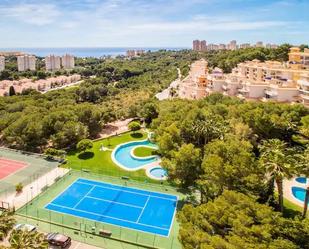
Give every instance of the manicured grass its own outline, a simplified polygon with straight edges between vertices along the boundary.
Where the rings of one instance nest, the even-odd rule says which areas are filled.
[[[156,150],[148,147],[142,146],[140,147],[138,147],[134,149],[133,154],[138,157],[146,157],[151,156],[155,154]]]
[[[303,211],[303,209],[299,206],[295,204],[288,200],[289,199],[284,198],[284,216],[287,217],[293,217],[297,215],[301,215]]]
[[[143,169],[136,171],[131,172],[123,170],[115,164],[112,160],[111,155],[112,151],[117,145],[128,142],[133,141],[139,140],[143,140],[147,138],[147,134],[143,132],[128,132],[120,135],[107,138],[100,140],[94,141],[92,149],[86,152],[81,154],[74,150],[70,151],[67,155],[67,162],[66,167],[75,169],[80,170],[88,170],[94,173],[116,176],[128,176],[133,179],[145,181],[143,180],[151,181],[146,175]],[[100,150],[102,145],[110,150],[102,151]]]

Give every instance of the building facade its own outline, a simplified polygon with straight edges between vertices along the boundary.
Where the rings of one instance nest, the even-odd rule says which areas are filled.
[[[31,55],[22,55],[17,57],[17,61],[18,71],[24,71],[29,70],[34,71],[36,68],[36,57]]]
[[[61,60],[60,56],[50,55],[46,57],[45,58],[45,66],[47,71],[51,71],[60,70],[61,68]]]
[[[202,59],[191,64],[190,69],[189,75],[183,80],[182,80],[180,85],[179,86],[179,92],[178,94],[180,98],[193,99],[199,99],[204,97],[207,95],[206,90],[208,83],[207,74],[208,76],[208,63],[206,60]]]
[[[5,68],[5,57],[4,56],[0,56],[0,72],[4,70]]]
[[[309,106],[309,49],[302,52],[297,48],[291,48],[289,55],[289,61],[284,63],[276,61],[267,61],[263,62],[256,60],[240,63],[234,68],[230,74],[224,74],[221,69],[216,68],[209,74],[206,60],[201,60],[197,61],[191,65],[189,76],[184,79],[180,88],[179,96],[184,98],[195,99],[202,98],[214,92],[219,92],[229,96],[236,96],[242,99],[252,99],[266,101],[272,100],[280,102],[301,103]]]
[[[63,69],[73,69],[75,67],[75,63],[74,56],[67,54],[63,55],[61,58],[61,62]]]

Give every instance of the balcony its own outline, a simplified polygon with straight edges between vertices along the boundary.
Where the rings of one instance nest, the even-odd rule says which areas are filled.
[[[222,89],[225,91],[230,90],[230,86],[227,85],[227,84],[223,84],[225,85],[222,85]]]
[[[249,89],[247,88],[242,88],[237,91],[240,93],[249,93]]]
[[[266,91],[265,89],[265,94],[270,97],[274,97],[278,96],[278,93],[276,91],[267,89]]]
[[[298,80],[298,84],[300,85],[309,87],[309,81],[303,80]]]
[[[303,94],[301,94],[300,97],[305,100],[308,101],[309,101],[309,95]]]

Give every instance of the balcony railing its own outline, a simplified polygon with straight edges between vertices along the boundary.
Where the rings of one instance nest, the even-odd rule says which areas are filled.
[[[279,95],[278,94],[276,91],[270,90],[265,90],[265,94],[271,97],[275,97]]]

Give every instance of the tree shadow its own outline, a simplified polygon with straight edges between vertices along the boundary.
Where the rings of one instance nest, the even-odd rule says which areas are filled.
[[[80,154],[79,153],[78,158],[82,160],[86,160],[94,157],[94,153],[92,152],[85,152]]]
[[[297,216],[301,216],[303,214],[300,211],[296,210],[293,209],[288,207],[284,207],[283,216],[287,218],[293,218]]]
[[[142,138],[143,136],[143,134],[139,132],[135,133],[131,133],[131,137],[136,138]]]

